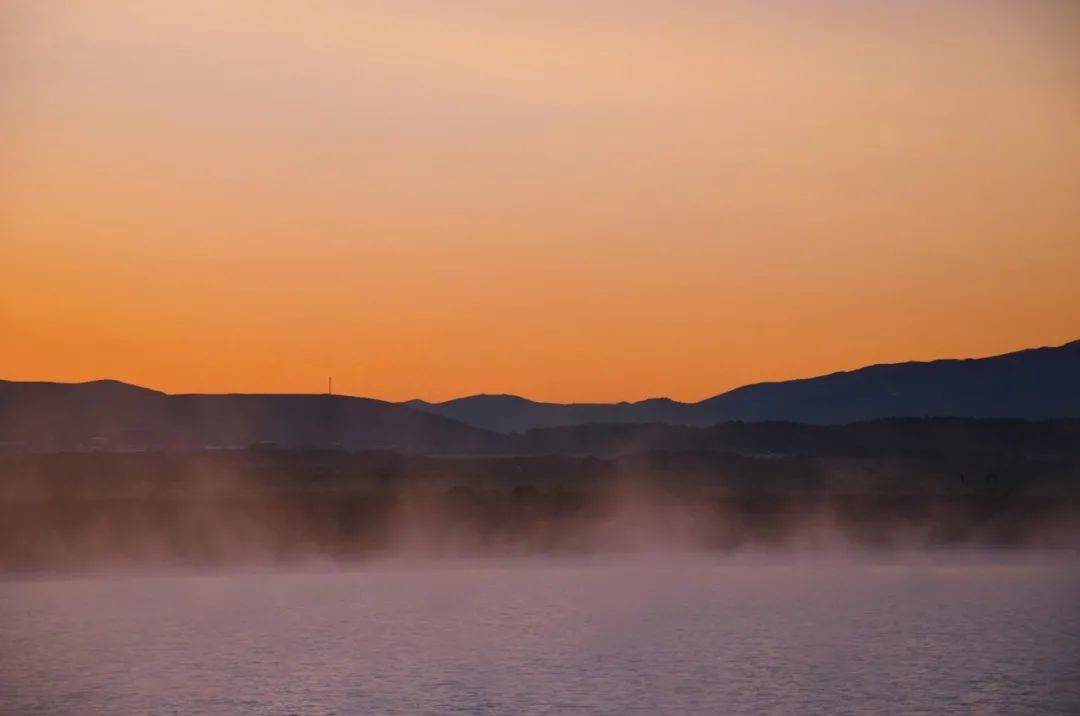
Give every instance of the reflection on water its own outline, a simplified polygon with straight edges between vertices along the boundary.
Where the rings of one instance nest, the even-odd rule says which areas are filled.
[[[884,563],[764,562],[668,558],[650,561],[531,561],[375,566],[344,572],[97,577],[0,581],[0,708],[6,713],[178,713],[324,714],[376,713],[928,713],[1065,714],[1080,710],[1080,561],[1015,558]]]

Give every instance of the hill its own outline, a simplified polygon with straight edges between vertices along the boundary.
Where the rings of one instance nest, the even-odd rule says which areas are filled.
[[[768,453],[789,440],[822,441],[838,433],[812,431],[812,427],[886,421],[876,428],[859,428],[856,443],[880,432],[891,440],[906,440],[902,418],[957,418],[968,421],[1007,420],[1038,421],[1080,418],[1080,340],[1057,348],[1033,349],[991,358],[880,365],[808,379],[751,385],[693,404],[660,399],[615,404],[544,404],[509,395],[482,395],[435,404],[417,401],[401,404],[348,396],[284,394],[173,395],[109,380],[75,384],[0,381],[0,447],[56,450],[242,447],[263,442],[290,448],[388,449],[424,453],[621,453],[642,449],[731,449],[733,441],[769,436],[759,451]],[[739,423],[775,423],[750,430]]]
[[[351,450],[380,448],[414,452],[472,452],[490,448],[496,436],[454,420],[379,400],[329,395],[256,395],[234,394],[210,395],[171,395],[115,381],[98,381],[74,384],[0,381],[0,444],[36,450],[55,450],[238,447],[261,443],[284,447],[338,447]]]
[[[806,379],[748,385],[696,403],[683,403],[662,398],[636,402],[563,404],[536,402],[510,395],[479,395],[438,403],[411,401],[404,405],[461,421],[483,429],[507,433],[593,423],[659,423],[706,426],[726,421],[786,421],[825,425],[899,417],[956,417],[980,419],[1011,418],[1034,420],[1080,417],[1080,340],[1057,347],[1039,348],[979,359],[951,359],[878,365]]]

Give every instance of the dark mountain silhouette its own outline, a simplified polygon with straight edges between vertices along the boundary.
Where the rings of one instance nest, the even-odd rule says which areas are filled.
[[[826,425],[899,417],[1022,418],[1036,420],[1080,416],[1080,340],[1059,347],[1031,349],[982,359],[949,359],[881,365],[805,379],[749,385],[696,403],[682,403],[663,398],[611,404],[559,404],[535,402],[511,395],[478,395],[436,404],[415,400],[404,405],[458,420],[480,428],[507,433],[533,429],[599,423],[659,423],[706,426],[726,421],[786,421]]]
[[[861,444],[882,432],[885,442],[907,440],[895,417],[956,417],[968,420],[1006,419],[1035,420],[1080,417],[1080,341],[1056,348],[1034,349],[990,358],[881,365],[809,379],[753,385],[693,404],[661,399],[612,404],[547,404],[504,395],[478,396],[436,404],[419,401],[399,404],[364,398],[323,395],[171,395],[114,381],[74,384],[0,381],[0,447],[51,450],[240,447],[267,442],[285,448],[390,449],[405,452],[448,453],[551,453],[610,454],[649,450],[742,450],[753,452],[789,451],[790,445],[836,439],[837,433],[812,429],[818,426],[884,421],[886,427],[860,428],[854,443]],[[755,429],[739,423],[776,423]]]
[[[706,427],[661,423],[595,423],[535,429],[509,435],[481,430],[451,419],[376,400],[328,395],[279,395],[267,394],[171,395],[112,380],[77,384],[0,382],[0,451],[117,451],[154,449],[189,450],[251,447],[328,448],[464,455],[627,455],[652,452],[689,453],[702,452],[765,456],[793,455],[834,457],[927,456],[940,460],[943,455],[982,456],[998,460],[1019,454],[1038,459],[1073,459],[1080,448],[1080,419],[1049,420],[944,418],[894,418],[837,425],[820,425],[775,421],[725,421]]]
[[[538,428],[591,424],[663,422],[677,424],[695,424],[688,420],[684,410],[690,405],[663,398],[646,400],[633,403],[623,402],[610,404],[594,403],[565,404],[541,403],[511,395],[477,395],[439,403],[430,403],[420,400],[407,401],[403,405],[427,412],[453,418],[477,427],[503,433],[523,432]]]
[[[499,437],[454,420],[374,399],[324,395],[170,395],[110,380],[76,384],[0,381],[0,443],[37,450],[234,447],[269,442],[281,447],[340,447],[346,449],[390,448],[410,452],[471,452],[489,449]]]

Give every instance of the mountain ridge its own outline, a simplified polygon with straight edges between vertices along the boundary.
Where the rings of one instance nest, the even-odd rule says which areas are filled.
[[[389,448],[424,451],[466,451],[496,447],[499,435],[523,434],[533,430],[591,425],[658,424],[705,427],[727,422],[789,422],[813,425],[836,425],[888,418],[920,417],[1001,418],[1036,420],[1080,417],[1080,343],[1080,339],[1059,346],[1031,348],[983,358],[955,358],[878,364],[806,378],[749,384],[691,404],[662,397],[614,403],[543,403],[506,393],[480,394],[434,403],[417,399],[397,403],[359,396],[293,393],[167,393],[107,378],[79,383],[0,380],[0,441],[60,447],[124,441],[134,431],[161,437],[156,441],[143,435],[142,442],[183,446],[230,445],[270,442],[292,447]]]
[[[17,382],[0,380],[0,443],[45,450],[241,447],[258,444],[297,448],[394,449],[412,452],[450,452],[488,449],[498,438],[493,434],[446,417],[371,398],[318,394],[261,394],[239,393],[211,394],[168,394],[119,381],[103,380],[83,383]]]
[[[805,378],[748,384],[696,402],[682,402],[664,398],[648,398],[640,401],[613,403],[553,403],[533,401],[514,395],[483,394],[458,398],[438,403],[416,400],[404,403],[496,432],[522,432],[536,428],[560,427],[593,423],[671,423],[702,427],[730,420],[782,420],[815,424],[837,424],[893,417],[1054,418],[1080,417],[1080,339],[1057,346],[1034,347],[982,358],[952,358],[877,364]],[[947,375],[917,384],[910,383],[928,371]],[[877,386],[859,385],[869,379],[880,379]],[[995,368],[1003,369],[994,375],[979,375]],[[913,389],[922,395],[919,400],[910,400]],[[1017,391],[1029,399],[1025,402],[1016,398]],[[852,400],[852,392],[863,391]]]

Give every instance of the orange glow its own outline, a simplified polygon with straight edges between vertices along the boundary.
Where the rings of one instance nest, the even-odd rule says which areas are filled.
[[[169,391],[319,392],[330,374],[340,392],[392,399],[443,399],[478,392],[510,392],[545,400],[699,399],[748,382],[804,376],[886,361],[989,354],[1080,338],[1080,5],[1038,0],[675,2],[453,2],[48,3],[14,0],[0,15],[0,377],[19,380],[116,378]]]

